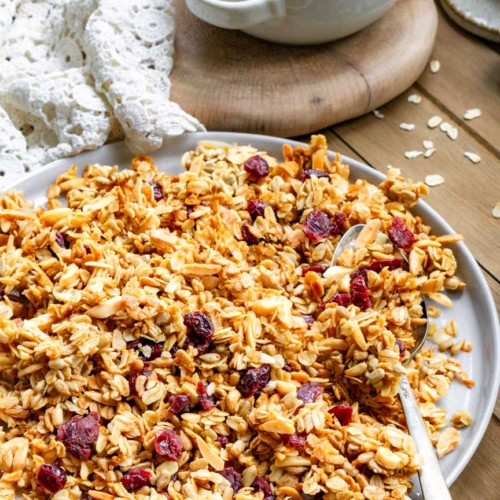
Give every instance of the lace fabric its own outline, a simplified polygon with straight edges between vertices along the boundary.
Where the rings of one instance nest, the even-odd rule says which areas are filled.
[[[165,136],[205,129],[198,121],[169,100],[170,88],[169,74],[173,66],[174,34],[175,24],[172,0],[0,0],[0,187],[56,159],[99,147],[108,141],[124,136],[133,153],[140,154],[160,148]]]

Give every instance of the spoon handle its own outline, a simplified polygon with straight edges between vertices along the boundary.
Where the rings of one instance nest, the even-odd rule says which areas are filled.
[[[420,482],[424,500],[452,500],[449,490],[447,486],[432,444],[407,377],[403,374],[400,380],[399,394],[405,415],[408,429],[415,442],[419,452],[423,460],[423,465],[419,473]]]

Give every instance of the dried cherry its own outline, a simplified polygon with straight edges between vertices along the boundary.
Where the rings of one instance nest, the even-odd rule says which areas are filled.
[[[307,170],[303,170],[300,175],[300,180],[303,182],[308,179],[309,179],[313,176],[317,177],[318,178],[330,178],[330,174],[327,172],[322,171],[317,169],[309,169]]]
[[[190,397],[186,394],[179,394],[175,395],[169,396],[170,412],[176,415],[184,413],[189,412],[190,408]]]
[[[363,311],[371,307],[371,303],[370,298],[367,287],[365,281],[361,275],[357,276],[353,279],[351,274],[350,294],[351,294],[352,303]]]
[[[310,383],[305,383],[298,389],[297,394],[297,398],[303,401],[303,403],[311,403],[316,401],[319,396],[323,393],[323,389],[318,383],[314,382],[308,382]]]
[[[388,231],[388,235],[391,241],[397,246],[406,250],[410,250],[414,243],[416,239],[414,234],[407,226],[402,218],[395,216],[393,219],[392,224]]]
[[[242,488],[242,475],[238,472],[232,467],[227,467],[218,473],[221,475],[229,482],[232,488],[234,493],[238,491],[238,490]]]
[[[264,202],[260,200],[249,200],[247,204],[247,210],[249,213],[252,220],[255,220],[258,216],[264,217],[265,210],[268,205]]]
[[[254,395],[259,395],[264,389],[269,381],[271,369],[269,364],[265,364],[257,368],[248,369],[239,382],[237,388],[244,398],[248,398]]]
[[[135,492],[141,489],[142,487],[150,485],[152,476],[151,472],[138,468],[132,468],[122,477],[121,481],[126,490],[130,492]]]
[[[214,401],[212,397],[208,396],[207,392],[207,388],[203,382],[198,382],[197,387],[197,391],[199,399],[199,403],[201,407],[204,411],[208,411],[216,406]]]
[[[244,166],[244,170],[254,177],[263,177],[269,175],[269,165],[265,159],[257,155],[245,160]]]
[[[172,429],[162,429],[156,432],[154,447],[158,455],[166,457],[170,461],[178,461],[180,458],[184,449],[180,438]]]
[[[63,443],[67,451],[76,458],[83,461],[88,460],[92,454],[92,446],[97,440],[99,435],[100,415],[96,412],[90,412],[86,417],[79,416],[75,416],[65,423],[60,426],[57,431],[57,440]]]
[[[48,491],[52,493],[56,493],[62,489],[65,485],[67,481],[67,477],[65,472],[63,468],[59,466],[52,464],[42,464],[39,469],[37,476],[37,483],[42,487]]]
[[[320,210],[314,210],[309,213],[303,225],[303,231],[311,240],[318,241],[329,236],[333,228],[333,225],[330,220],[327,214]]]
[[[209,348],[213,335],[215,329],[213,323],[207,315],[201,312],[193,312],[191,313],[187,313],[184,317],[184,324],[187,328],[188,334],[186,345],[191,345],[197,349],[199,355],[204,353]]]
[[[350,404],[337,404],[332,407],[328,412],[336,417],[341,425],[343,426],[347,425],[351,422],[352,418],[353,410]]]
[[[304,446],[306,442],[307,436],[308,435],[304,432],[296,432],[296,433],[289,435],[282,435],[282,441],[285,446],[295,448]]]

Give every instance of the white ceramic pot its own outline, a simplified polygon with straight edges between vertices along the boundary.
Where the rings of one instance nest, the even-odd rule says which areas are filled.
[[[219,27],[229,29],[238,29],[261,39],[285,44],[304,45],[323,43],[339,39],[361,30],[378,19],[394,5],[397,0],[186,0],[187,5],[193,14],[205,21]]]

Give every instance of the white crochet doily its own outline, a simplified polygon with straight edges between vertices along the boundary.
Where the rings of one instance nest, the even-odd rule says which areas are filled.
[[[56,159],[99,147],[108,141],[124,135],[131,151],[140,154],[160,148],[164,136],[205,129],[198,121],[169,100],[170,86],[169,74],[173,65],[174,12],[171,0],[0,0],[0,187]]]

